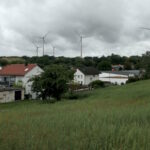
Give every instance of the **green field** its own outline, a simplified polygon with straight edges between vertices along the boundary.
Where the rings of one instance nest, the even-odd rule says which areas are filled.
[[[96,90],[91,92],[89,97],[76,101],[64,101],[53,104],[46,104],[36,101],[26,101],[17,103],[5,104],[0,104],[0,150],[51,150],[55,149],[60,150],[128,150],[150,150],[150,81],[141,81],[136,83],[131,84],[120,87],[112,87]]]

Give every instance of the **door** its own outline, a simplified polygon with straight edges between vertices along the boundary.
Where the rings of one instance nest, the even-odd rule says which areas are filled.
[[[22,92],[20,91],[15,91],[15,101],[21,100],[22,98],[21,99],[22,95]]]

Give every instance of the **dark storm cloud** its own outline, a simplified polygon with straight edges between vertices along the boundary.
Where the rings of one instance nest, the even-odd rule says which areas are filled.
[[[149,49],[150,45],[148,41],[150,38],[150,33],[149,33],[138,28],[144,26],[150,27],[149,16],[150,18],[149,4],[148,0],[133,0],[129,1],[125,0],[92,0],[94,1],[88,0],[0,0],[0,39],[1,37],[0,46],[1,55],[26,55],[34,55],[34,47],[32,41],[41,46],[42,42],[39,38],[49,32],[46,41],[46,50],[47,54],[53,53],[50,44],[57,46],[56,53],[57,55],[72,56],[77,56],[80,54],[79,39],[78,33],[82,34],[89,37],[85,39],[83,44],[84,48],[84,55],[90,55],[94,56],[116,53],[123,55],[140,54]],[[131,53],[131,49],[135,49]]]

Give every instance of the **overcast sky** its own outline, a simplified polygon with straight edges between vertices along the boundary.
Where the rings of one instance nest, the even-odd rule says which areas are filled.
[[[36,55],[35,46],[31,43],[33,42],[42,47],[42,41],[40,38],[48,32],[49,33],[46,39],[45,52],[47,54],[52,55],[52,48],[50,44],[56,47],[55,56],[65,56],[74,57],[80,55],[80,40],[77,32],[88,37],[83,40],[83,52],[84,56],[95,56],[110,55],[113,53],[123,55],[139,55],[150,49],[150,31],[138,29],[141,27],[150,27],[150,0],[78,0],[0,0],[0,56],[12,56],[16,55],[19,56],[26,55],[31,56]],[[42,49],[40,49],[40,55],[42,55]]]

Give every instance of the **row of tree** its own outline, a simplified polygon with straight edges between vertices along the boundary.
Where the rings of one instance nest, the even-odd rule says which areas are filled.
[[[132,69],[138,69],[143,68],[143,64],[144,66],[147,62],[148,61],[147,58],[150,58],[149,53],[148,51],[147,53],[142,56],[133,56],[129,57],[123,56],[124,57],[117,55],[113,54],[110,56],[104,57],[106,56],[98,57],[86,57],[82,59],[83,58],[77,57],[73,58],[61,57],[54,57],[50,56],[38,57],[30,57],[24,56],[18,59],[11,59],[11,57],[7,58],[8,59],[2,58],[0,58],[0,65],[2,66],[6,65],[10,63],[36,63],[41,67],[43,68],[49,65],[53,64],[62,65],[66,66],[70,68],[71,67],[91,66],[98,68],[100,70],[109,70],[111,69],[111,65],[114,65],[119,64],[124,65],[125,69],[129,70]]]

